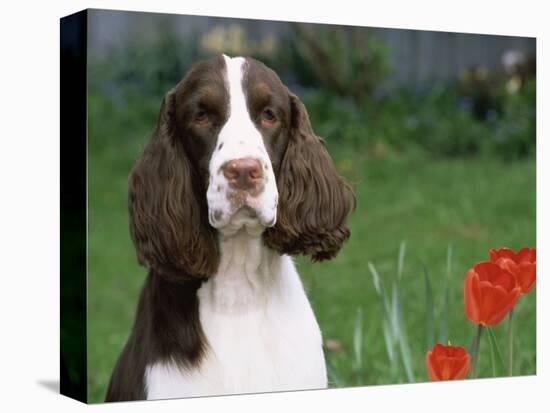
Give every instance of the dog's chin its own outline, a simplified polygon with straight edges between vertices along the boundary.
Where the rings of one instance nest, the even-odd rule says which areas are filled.
[[[219,213],[211,212],[209,215],[210,224],[220,232],[224,236],[229,237],[234,235],[241,231],[245,231],[251,236],[260,236],[266,228],[274,226],[276,221],[276,212],[271,216],[266,216],[259,210],[246,204],[242,206],[234,209],[234,211],[226,213]]]

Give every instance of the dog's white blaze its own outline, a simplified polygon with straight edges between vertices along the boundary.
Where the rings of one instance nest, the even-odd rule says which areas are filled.
[[[179,397],[325,388],[328,384],[320,330],[291,258],[266,248],[261,238],[262,225],[240,214],[232,212],[225,197],[227,183],[218,170],[227,160],[251,156],[267,166],[265,188],[258,200],[258,215],[261,220],[269,220],[276,214],[277,192],[273,171],[260,133],[251,121],[242,87],[243,58],[225,58],[227,69],[227,84],[230,95],[230,115],[219,136],[217,146],[223,143],[222,149],[216,152],[210,162],[211,181],[207,193],[209,208],[223,208],[225,227],[218,227],[220,240],[220,263],[217,273],[209,278],[198,291],[200,321],[208,343],[207,355],[197,368],[182,370],[172,364],[156,364],[146,367],[145,382],[148,400]],[[216,191],[219,184],[224,191]],[[240,230],[244,222],[247,230]]]
[[[221,232],[227,234],[233,234],[244,225],[248,231],[260,233],[268,223],[274,225],[276,218],[278,193],[271,163],[264,144],[262,136],[254,124],[248,111],[245,94],[243,90],[243,77],[246,60],[240,57],[232,58],[224,56],[226,67],[226,86],[229,96],[228,119],[220,131],[214,152],[211,158],[209,167],[210,175],[210,181],[207,193],[210,223]],[[258,216],[251,220],[246,214],[235,213],[238,208],[230,203],[227,198],[229,188],[227,180],[220,171],[222,167],[227,161],[249,157],[259,160],[262,166],[264,174],[264,190],[260,195],[251,200],[252,206]]]

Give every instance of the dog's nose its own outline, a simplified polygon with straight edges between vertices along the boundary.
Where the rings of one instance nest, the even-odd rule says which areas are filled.
[[[263,170],[259,161],[252,158],[242,158],[240,159],[230,160],[222,166],[223,173],[232,188],[243,190],[249,190],[256,189],[262,181],[263,175]]]

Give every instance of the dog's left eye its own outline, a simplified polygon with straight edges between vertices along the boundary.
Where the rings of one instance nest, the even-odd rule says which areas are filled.
[[[200,110],[195,114],[194,118],[194,122],[200,125],[203,125],[209,122],[209,118],[208,113],[204,110]]]
[[[277,119],[273,110],[268,108],[265,108],[261,115],[261,121],[262,125],[268,126],[273,125],[276,121]]]

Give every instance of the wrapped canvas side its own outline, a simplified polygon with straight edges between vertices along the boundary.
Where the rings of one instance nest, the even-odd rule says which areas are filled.
[[[60,273],[60,327],[61,331],[60,342],[60,393],[83,402],[87,401],[86,312],[87,294],[87,244],[86,240],[87,232],[87,173],[87,50],[87,11],[82,11],[61,19],[60,28],[60,191],[60,236],[61,240]]]

